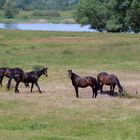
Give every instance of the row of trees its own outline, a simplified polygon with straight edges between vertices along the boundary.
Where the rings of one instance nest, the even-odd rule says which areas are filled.
[[[5,17],[9,18],[13,18],[17,13],[18,15],[18,11],[23,10],[65,10],[69,8],[73,5],[79,2],[79,0],[0,0],[0,9],[4,11],[4,13]]]
[[[111,32],[122,32],[129,31],[140,32],[140,0],[80,0],[80,2],[78,6],[75,14],[76,20],[79,23],[84,25],[89,24],[91,25],[91,28],[95,28],[100,31],[104,31],[105,30]]]

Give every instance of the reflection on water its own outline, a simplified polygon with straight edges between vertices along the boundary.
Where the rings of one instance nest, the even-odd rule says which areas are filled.
[[[4,29],[18,29],[18,25],[16,24],[14,24],[10,23],[12,24],[8,23],[3,25]]]
[[[34,30],[49,31],[71,31],[75,32],[73,31],[78,32],[96,32],[96,30],[92,29],[91,30],[89,26],[82,26],[78,24],[55,24],[49,23],[45,24],[35,23],[0,23],[0,29],[9,29],[13,30],[11,29],[16,30]]]

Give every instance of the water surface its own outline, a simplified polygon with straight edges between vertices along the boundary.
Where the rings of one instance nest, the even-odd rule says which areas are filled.
[[[96,32],[96,30],[94,29],[90,29],[90,26],[86,25],[87,26],[82,26],[79,24],[57,24],[49,23],[45,23],[39,24],[41,23],[0,23],[0,29],[18,30],[33,30],[48,31],[65,31],[80,32]]]

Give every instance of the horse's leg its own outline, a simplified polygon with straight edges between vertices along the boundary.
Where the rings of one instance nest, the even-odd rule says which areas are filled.
[[[100,86],[100,91],[102,94],[103,90],[103,83],[101,83]]]
[[[95,99],[97,96],[98,92],[96,86],[94,89],[95,95]]]
[[[92,88],[92,94],[93,92],[92,97],[93,98],[94,98],[95,88],[94,87],[90,87]]]
[[[0,78],[0,84],[2,88],[2,83],[4,76],[3,76],[1,77]]]
[[[7,85],[7,90],[11,89],[10,88],[11,82],[14,77],[15,81],[16,81],[15,75],[11,75],[9,78]]]
[[[113,96],[114,94],[112,93],[114,93],[112,84],[110,87],[110,95]]]
[[[112,90],[114,94],[114,90],[116,86],[116,85],[113,85]]]
[[[37,87],[40,93],[42,93],[42,91],[41,91],[39,86],[37,82],[35,82],[35,84]]]
[[[79,97],[78,92],[78,87],[75,87],[76,97],[78,98]]]
[[[20,82],[16,82],[15,91],[15,93],[19,93],[18,87]]]
[[[31,86],[31,93],[34,85],[34,84],[32,81]]]

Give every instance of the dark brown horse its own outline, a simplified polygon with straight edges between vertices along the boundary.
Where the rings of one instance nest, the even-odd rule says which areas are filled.
[[[25,76],[24,73],[24,72],[21,68],[15,67],[17,68],[0,68],[0,84],[2,87],[2,82],[4,77],[10,78],[11,77],[14,75],[18,74],[21,75]],[[29,84],[25,84],[26,87],[29,87]]]
[[[9,90],[11,82],[12,78],[13,79],[16,81],[15,92],[15,93],[19,93],[18,87],[21,81],[22,82],[27,84],[31,83],[31,93],[34,85],[35,84],[36,85],[40,93],[42,92],[40,89],[39,85],[38,84],[38,80],[41,75],[45,75],[47,77],[48,76],[47,72],[47,68],[42,68],[44,69],[29,72],[25,73],[25,76],[22,76],[18,74],[14,75],[12,76],[14,77],[10,77],[8,83],[7,87]]]
[[[117,85],[119,89],[118,91],[121,97],[122,96],[124,95],[124,91],[122,86],[121,85],[117,76],[113,74],[109,75],[109,74],[105,72],[100,72],[102,73],[99,73],[97,77],[98,85],[102,94],[103,90],[103,85],[109,85],[110,87],[110,92],[112,96],[114,94],[114,90],[116,86]]]
[[[72,86],[73,85],[75,89],[77,99],[79,97],[78,92],[78,88],[81,87],[79,88],[84,88],[90,86],[92,88],[92,92],[93,92],[92,98],[95,97],[96,99],[97,93],[97,82],[96,78],[89,76],[85,77],[81,77],[76,74],[71,71],[73,70],[68,70],[68,74],[72,82]]]

